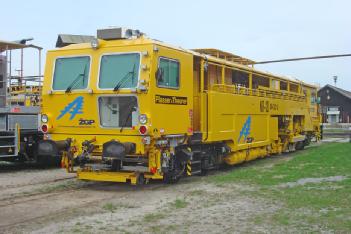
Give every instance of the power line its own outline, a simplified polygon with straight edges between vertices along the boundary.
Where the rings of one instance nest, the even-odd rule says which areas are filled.
[[[322,59],[330,58],[343,57],[347,57],[351,56],[351,54],[340,54],[338,55],[332,55],[318,56],[308,57],[294,58],[288,59],[272,60],[257,62],[253,63],[256,64],[265,64],[272,63],[285,62],[296,61],[305,60]]]

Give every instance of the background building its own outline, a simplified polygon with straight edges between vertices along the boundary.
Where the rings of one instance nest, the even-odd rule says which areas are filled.
[[[318,96],[320,97],[322,109],[322,115],[323,123],[351,123],[351,92],[336,87],[331,85],[326,85],[318,91]]]

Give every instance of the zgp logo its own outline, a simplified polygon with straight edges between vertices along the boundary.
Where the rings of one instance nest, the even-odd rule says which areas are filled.
[[[65,106],[63,110],[61,110],[61,113],[57,118],[58,121],[60,119],[68,113],[70,114],[70,116],[69,120],[75,119],[73,118],[78,114],[82,114],[83,102],[84,100],[82,96],[80,96],[78,97],[66,106]]]
[[[243,126],[240,132],[240,133],[238,140],[238,144],[243,136],[244,136],[244,140],[245,142],[248,137],[250,133],[251,127],[251,116],[248,116],[248,117]]]

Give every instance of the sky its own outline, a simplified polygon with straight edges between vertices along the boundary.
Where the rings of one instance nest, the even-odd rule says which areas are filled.
[[[55,47],[57,35],[61,33],[70,34],[96,35],[96,29],[105,28],[113,26],[122,26],[140,30],[152,38],[185,48],[216,48],[258,61],[281,59],[288,58],[351,53],[351,1],[345,0],[297,0],[293,1],[281,0],[253,0],[249,1],[201,0],[179,0],[175,1],[157,0],[130,0],[126,1],[108,0],[97,1],[89,0],[62,0],[58,1],[40,0],[23,1],[13,0],[9,1],[0,0],[2,24],[0,31],[0,40],[16,40],[24,38],[33,37],[33,43],[44,48],[43,59],[44,66],[46,51]],[[338,77],[337,86],[351,91],[351,57],[317,60],[311,60],[260,65],[255,65],[257,69],[294,78],[322,86],[326,84],[333,84],[333,75]],[[35,51],[27,50],[25,54],[25,64],[24,71],[25,75],[38,75],[38,59]],[[12,67],[19,70],[19,62]]]

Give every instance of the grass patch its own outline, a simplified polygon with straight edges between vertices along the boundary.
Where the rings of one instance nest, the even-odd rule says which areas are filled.
[[[235,181],[240,181],[263,185],[276,185],[281,183],[292,182],[302,178],[313,178],[335,176],[340,175],[347,176],[351,176],[351,144],[347,143],[330,143],[315,147],[294,153],[294,158],[288,161],[283,160],[277,163],[270,168],[267,169],[264,165],[270,163],[271,160],[263,159],[256,162],[252,162],[250,166],[237,167],[229,172],[213,177],[213,181],[217,183],[221,183]],[[255,166],[255,164],[261,164],[261,166]]]
[[[82,233],[82,230],[79,228],[76,227],[72,229],[72,232],[75,233]]]
[[[146,214],[143,219],[146,222],[153,222],[158,221],[158,220],[166,217],[166,215],[162,213],[148,213],[150,214]]]
[[[331,230],[338,232],[348,232],[351,228],[351,143],[329,143],[316,147],[312,147],[303,151],[296,152],[291,160],[279,160],[282,156],[275,158],[259,160],[246,165],[235,168],[229,172],[218,175],[211,178],[212,182],[219,184],[225,184],[233,182],[252,185],[257,187],[258,191],[253,194],[248,195],[264,197],[268,199],[281,201],[284,207],[275,215],[271,217],[271,222],[277,225],[292,225],[299,228],[300,231],[310,231]],[[333,176],[343,176],[347,178],[339,181],[331,181],[313,182],[284,187],[283,185],[306,178],[325,178]],[[273,166],[267,167],[266,165],[272,164],[273,160]]]
[[[118,209],[118,206],[116,204],[109,202],[107,203],[105,203],[102,208],[107,211],[111,212],[112,213]]]
[[[177,209],[185,208],[188,204],[188,202],[184,199],[186,198],[182,199],[177,198],[174,202],[171,203],[171,206]]]
[[[164,233],[162,234],[169,233],[177,233],[178,226],[176,225],[153,225],[155,226],[151,226],[147,228],[146,229],[146,233]]]
[[[71,189],[77,188],[82,186],[82,183],[76,180],[77,179],[73,179],[71,180],[60,182],[56,184],[52,185],[48,185],[44,187],[37,189],[34,192],[34,194],[39,193],[49,193],[57,191],[61,191]]]
[[[129,209],[136,208],[140,207],[139,206],[131,204],[125,203],[121,204],[119,204],[119,207]]]
[[[207,192],[204,190],[194,190],[187,193],[189,194],[187,195],[192,196],[204,196]]]
[[[124,203],[116,203],[109,202],[105,203],[102,207],[103,209],[112,213],[116,211],[117,209],[121,209],[123,208],[127,209],[138,208],[138,206],[132,204]]]
[[[324,128],[323,131],[323,133],[350,133],[350,130],[345,128],[329,128],[331,129]]]
[[[112,220],[112,215],[119,207],[119,206],[113,203],[109,202],[107,203],[105,203],[102,208],[107,211],[110,212],[110,220]]]

